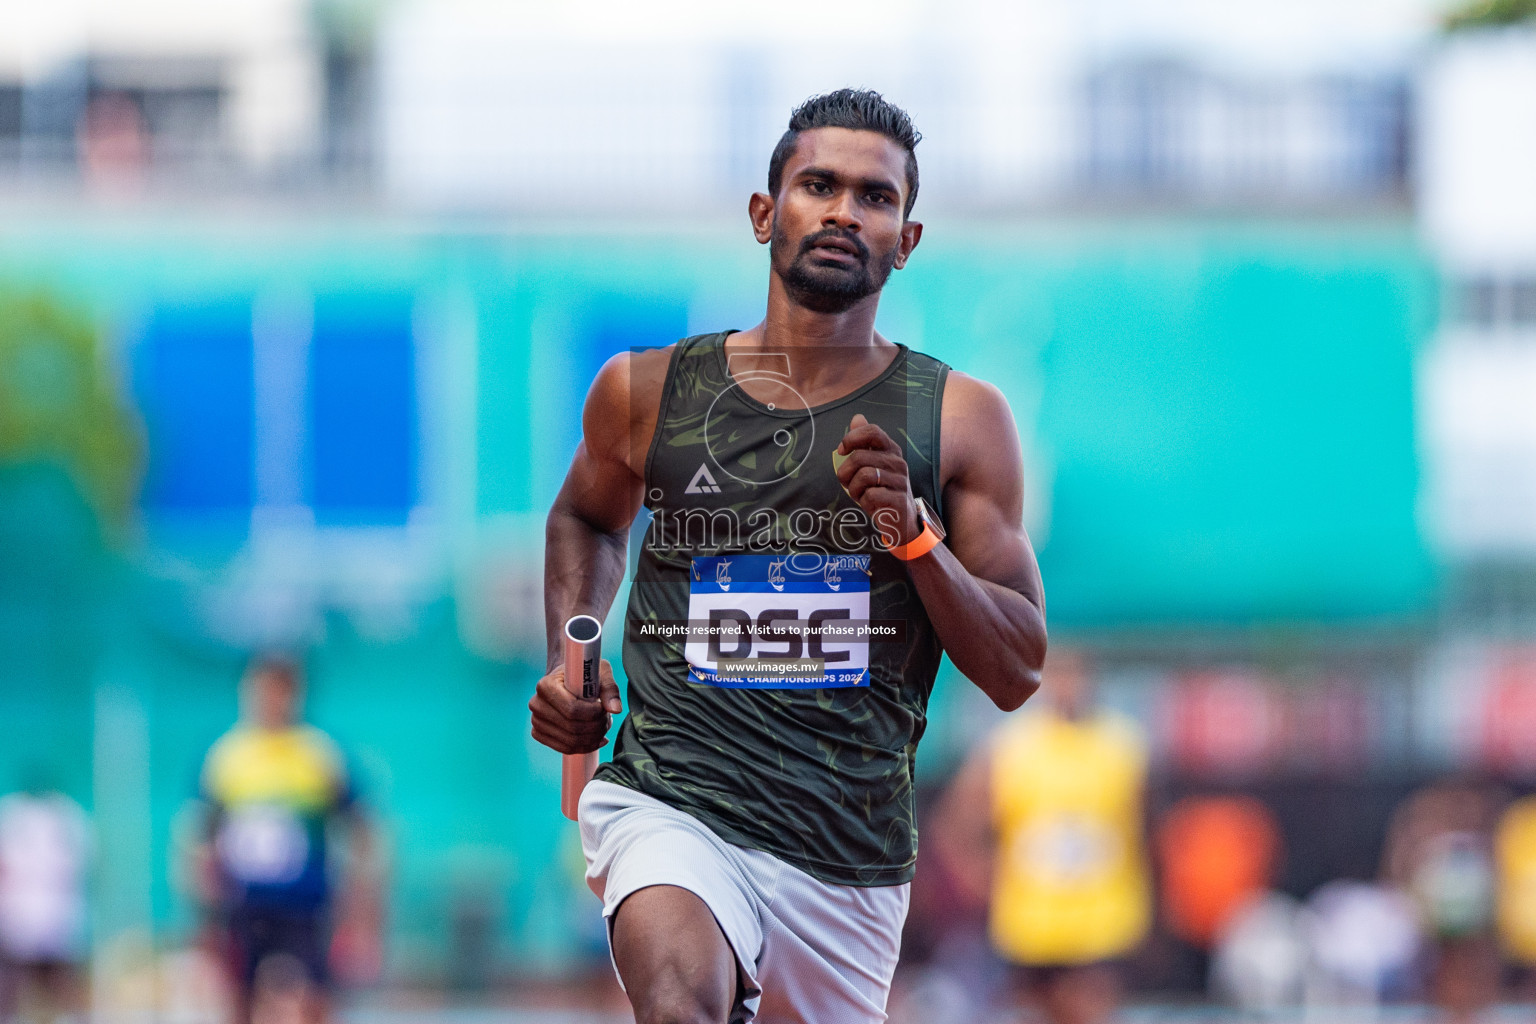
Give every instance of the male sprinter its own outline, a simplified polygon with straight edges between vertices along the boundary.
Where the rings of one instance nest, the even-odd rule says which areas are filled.
[[[870,91],[839,90],[798,107],[770,160],[767,192],[752,195],[748,209],[756,240],[771,246],[767,315],[754,329],[691,337],[663,350],[618,355],[601,369],[586,400],[583,440],[547,522],[546,603],[550,668],[530,703],[534,737],[564,754],[601,748],[620,695],[606,663],[596,701],[570,697],[560,669],[562,624],[576,612],[605,616],[625,572],[627,531],[642,502],[652,515],[633,585],[623,649],[631,702],[611,759],[583,793],[579,816],[591,887],[602,899],[616,968],[641,1024],[720,1024],[745,1021],[853,1024],[883,1021],[916,856],[912,760],[942,653],[1004,709],[1015,709],[1037,688],[1046,642],[1039,569],[1022,527],[1022,456],[1009,409],[997,390],[874,332],[878,297],[891,269],[905,266],[923,231],[908,215],[917,191],[916,134],[906,114]]]

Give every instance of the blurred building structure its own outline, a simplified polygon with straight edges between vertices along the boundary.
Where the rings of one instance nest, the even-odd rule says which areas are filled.
[[[1362,201],[1401,202],[1406,188],[1409,111],[1408,78],[1402,69],[1372,72],[1344,68],[1285,74],[1226,71],[1195,59],[1135,57],[1111,61],[1090,71],[1081,93],[1080,187],[1097,194],[1210,205],[1241,204],[1262,208],[1290,204],[1339,204]]]
[[[383,197],[408,210],[462,213],[704,215],[736,210],[745,190],[761,187],[762,163],[792,105],[835,82],[874,83],[909,108],[930,141],[924,152],[925,208],[978,211],[1118,200],[1274,206],[1401,199],[1406,167],[1409,45],[1424,21],[1418,0],[1399,0],[1362,15],[1318,19],[1327,5],[1309,0],[1267,36],[1244,37],[1244,23],[1195,0],[1179,0],[1155,23],[1126,0],[852,4],[827,31],[840,35],[832,58],[796,24],[764,23],[744,7],[671,0],[646,5],[494,3],[483,0],[246,0],[214,8],[179,0],[35,5],[8,0],[0,46],[0,177],[10,189],[132,179],[163,197],[324,195],[348,204]]]
[[[73,0],[44,4],[9,0],[0,7],[6,30],[0,34],[0,180],[11,190],[59,189],[79,180],[88,185],[148,187],[161,195],[263,189],[282,182],[313,181],[320,170],[355,162],[358,64],[350,48],[359,9],[369,8],[368,0],[249,0],[213,5],[177,0],[143,0],[123,4]]]
[[[1230,39],[1125,33],[1126,4],[1027,0],[1021,3],[860,4],[831,27],[759,21],[729,7],[675,2],[609,11],[596,23],[587,11],[454,0],[447,3],[404,3],[392,12],[379,38],[380,173],[391,198],[418,210],[694,215],[737,208],[747,190],[762,188],[763,162],[792,106],[832,83],[875,83],[910,110],[930,142],[922,149],[924,210],[984,211],[1117,201],[1270,207],[1402,200],[1406,182],[1409,104],[1407,47],[1362,56],[1326,32],[1245,41],[1249,54]],[[809,35],[836,35],[835,48],[820,52]],[[1413,5],[1403,4],[1396,32],[1412,26]],[[1279,50],[1284,62],[1261,59]]]
[[[1429,54],[1421,81],[1421,127],[1417,153],[1419,218],[1424,237],[1438,265],[1442,284],[1440,328],[1418,359],[1426,528],[1443,560],[1445,621],[1441,646],[1426,665],[1425,691],[1440,691],[1446,706],[1459,705],[1448,743],[1459,760],[1469,758],[1502,775],[1528,779],[1536,766],[1536,652],[1530,641],[1536,622],[1536,371],[1536,162],[1536,23],[1469,26],[1452,33]]]
[[[1433,346],[1424,354],[1422,375],[1430,521],[1456,575],[1460,613],[1474,624],[1514,637],[1536,624],[1536,402],[1536,187],[1536,29],[1516,27],[1458,32],[1434,52],[1423,80],[1423,125],[1419,152],[1421,220],[1444,277],[1444,316]]]

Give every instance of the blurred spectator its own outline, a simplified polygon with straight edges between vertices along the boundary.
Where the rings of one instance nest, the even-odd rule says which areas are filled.
[[[951,809],[954,799],[926,801],[920,823],[921,841],[901,948],[902,966],[896,977],[888,1012],[893,1024],[968,1024],[984,1017],[1008,984],[1010,968],[994,953],[987,938],[993,835],[989,816],[966,807],[956,814]]]
[[[1305,927],[1306,913],[1293,897],[1277,892],[1265,892],[1250,899],[1231,916],[1218,939],[1211,957],[1210,986],[1213,995],[1232,1003],[1250,1014],[1272,1014],[1301,1001],[1310,954]]]
[[[1536,998],[1536,796],[1528,796],[1514,802],[1505,812],[1498,824],[1495,842],[1497,865],[1497,917],[1499,933],[1505,954],[1519,968],[1521,995],[1527,999]]]
[[[1413,975],[1419,957],[1420,937],[1417,911],[1411,900],[1397,889],[1384,885],[1339,879],[1321,886],[1307,901],[1306,933],[1313,956],[1307,984],[1307,1002],[1324,1006],[1367,1006],[1412,995]]]
[[[1141,731],[1131,719],[1095,706],[1088,665],[1075,653],[1056,651],[1047,660],[1041,706],[1006,724],[963,766],[940,813],[944,821],[939,831],[950,848],[951,875],[990,894],[989,932],[994,949],[1018,969],[1018,979],[1055,1024],[1093,1024],[1111,1019],[1120,1000],[1120,962],[1140,944],[1150,925],[1150,883],[1142,839],[1146,754]]]
[[[215,919],[231,975],[238,1024],[285,1020],[324,1021],[328,1015],[332,960],[374,966],[378,959],[379,902],[373,864],[373,840],[337,746],[324,732],[301,723],[302,680],[297,664],[283,659],[267,658],[254,661],[244,680],[242,722],[216,742],[206,758],[201,784],[206,809],[205,844],[198,848],[196,871],[205,904]],[[347,824],[355,862],[340,900],[333,900],[326,828],[337,821]]]
[[[1452,1022],[1470,1021],[1498,999],[1500,963],[1494,932],[1494,892],[1493,832],[1503,800],[1499,791],[1472,780],[1455,780],[1429,786],[1409,796],[1395,811],[1387,839],[1383,873],[1386,880],[1409,894],[1416,903],[1430,948],[1430,995]]]
[[[1169,932],[1199,950],[1209,952],[1234,914],[1269,888],[1280,853],[1280,832],[1273,813],[1259,800],[1245,796],[1185,798],[1174,805],[1163,818],[1156,834],[1161,880],[1161,905]]]
[[[84,112],[78,129],[78,146],[81,169],[88,185],[98,192],[110,195],[132,195],[142,190],[149,159],[149,141],[142,110],[134,97],[121,93],[104,93],[91,100]]]
[[[0,798],[0,1021],[22,1018],[43,1020],[83,1010],[79,974],[86,919],[86,872],[90,857],[90,838],[86,815],[75,801],[55,790],[40,771],[24,791]]]

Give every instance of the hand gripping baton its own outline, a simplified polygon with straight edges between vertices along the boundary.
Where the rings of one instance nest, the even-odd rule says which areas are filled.
[[[568,619],[564,629],[564,653],[565,685],[571,694],[582,699],[593,700],[598,698],[602,624],[590,615],[581,614]],[[576,820],[579,799],[586,783],[591,780],[598,764],[599,756],[597,750],[582,754],[563,755],[561,805],[562,813],[570,820]]]

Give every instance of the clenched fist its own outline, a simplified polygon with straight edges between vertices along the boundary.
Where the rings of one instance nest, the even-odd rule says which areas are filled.
[[[868,516],[880,535],[881,543],[888,548],[912,541],[922,530],[911,489],[904,449],[881,428],[868,422],[862,414],[854,416],[837,450],[836,474],[843,487]]]
[[[610,661],[601,659],[599,673],[599,694],[596,699],[585,700],[572,694],[566,687],[564,666],[557,667],[539,680],[529,706],[532,722],[532,735],[538,741],[564,754],[578,754],[597,750],[605,745],[612,715],[622,711],[622,704]]]

